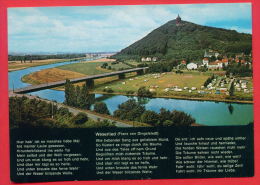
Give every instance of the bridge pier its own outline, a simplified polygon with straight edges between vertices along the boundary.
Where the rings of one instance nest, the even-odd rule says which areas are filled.
[[[138,70],[137,73],[137,75],[143,75],[145,73],[144,70]]]
[[[119,79],[125,79],[125,73],[120,74],[118,75]]]
[[[89,89],[93,89],[94,87],[94,80],[93,79],[90,79],[86,80],[86,87]]]

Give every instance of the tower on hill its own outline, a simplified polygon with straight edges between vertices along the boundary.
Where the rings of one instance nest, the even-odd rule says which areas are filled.
[[[176,19],[176,25],[179,25],[181,22],[181,17],[179,15],[179,13]]]

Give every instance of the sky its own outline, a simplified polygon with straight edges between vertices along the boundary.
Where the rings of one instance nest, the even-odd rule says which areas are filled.
[[[115,6],[96,6],[74,7],[48,7],[26,8],[8,8],[8,42],[9,52],[26,53],[36,53],[47,52],[51,53],[62,52],[80,53],[95,52],[115,52],[120,50],[139,40],[158,27],[176,18],[178,13],[183,20],[203,25],[230,29],[245,33],[252,33],[251,3],[235,4],[197,4],[175,5],[149,5]]]

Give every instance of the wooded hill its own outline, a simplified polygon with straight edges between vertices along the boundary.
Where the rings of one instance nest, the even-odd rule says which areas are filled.
[[[164,60],[180,60],[184,59],[190,61],[200,59],[203,57],[205,50],[211,49],[223,54],[231,56],[238,53],[242,53],[247,54],[251,53],[252,47],[252,34],[238,33],[237,31],[200,25],[185,21],[181,21],[178,25],[176,20],[172,20],[156,29],[151,32],[146,36],[140,40],[134,43],[113,56],[113,58],[120,59],[135,59],[139,60],[143,57],[157,57]]]

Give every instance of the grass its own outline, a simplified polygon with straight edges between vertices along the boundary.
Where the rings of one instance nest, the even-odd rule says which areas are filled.
[[[131,67],[130,66],[123,63],[120,63],[116,64],[109,64],[110,67],[111,65],[112,70],[116,70],[116,71],[124,69],[130,69]]]
[[[94,62],[92,63],[78,63],[66,65],[61,66],[57,67],[59,69],[66,70],[79,73],[87,75],[94,75],[101,74],[105,73],[103,69],[98,68],[103,64],[99,62]],[[105,71],[108,72],[110,71]]]
[[[182,87],[180,88],[187,87],[193,87],[200,88],[208,77],[207,75],[202,75],[180,74],[176,74],[172,72],[169,73],[161,74],[159,78],[156,78],[156,75],[149,74],[141,76],[138,76],[134,78],[129,78],[125,80],[112,83],[108,84],[110,88],[117,92],[137,91],[140,87],[144,86],[150,88],[154,88],[157,95],[158,94],[164,94],[164,89],[167,88],[175,86]],[[94,89],[97,91],[101,91],[104,89],[101,87]],[[155,88],[154,87],[156,86],[159,86]]]
[[[81,63],[64,65],[59,67],[55,68],[46,69],[32,73],[28,75],[26,75],[21,79],[25,82],[32,84],[38,84],[52,82],[59,81],[67,79],[78,78],[91,75],[101,74],[111,72],[113,71],[99,67],[101,66],[103,62],[87,62],[85,63]],[[101,85],[104,85],[111,82],[118,81],[118,76],[111,76],[113,77],[108,77],[95,80],[95,84],[97,87]],[[125,64],[121,65],[121,62],[120,64],[116,64],[112,66],[117,66],[118,68],[124,66]],[[131,74],[126,74],[126,77],[129,77],[135,75],[135,73],[129,73]],[[77,85],[83,85],[83,81],[82,83],[77,83]],[[63,88],[64,87],[60,87],[56,89],[58,89],[62,90]]]
[[[138,67],[136,66],[142,63],[135,61],[137,60],[125,60],[127,61],[123,61],[127,64],[132,65]]]
[[[9,61],[8,66],[8,71],[12,71],[24,69],[26,68],[38,66],[51,64],[55,63],[68,61],[73,60],[77,60],[75,59],[47,59],[45,60],[33,60],[32,63],[31,63],[27,61],[27,63],[22,63],[19,61]],[[78,58],[76,59],[80,59],[82,58]]]
[[[55,68],[50,68],[52,69],[47,69],[32,73],[23,77],[23,81],[25,81],[31,84],[38,84],[52,82],[64,80],[67,78],[77,78],[85,76],[83,74],[66,70]]]
[[[237,102],[243,102],[250,103],[252,100],[252,93],[247,94],[242,92],[236,92],[234,97],[232,98],[225,94],[215,94],[215,90],[208,91],[207,95],[198,93],[201,88],[208,77],[212,75],[212,73],[204,73],[193,71],[189,71],[182,74],[177,74],[173,72],[166,73],[160,74],[147,74],[142,76],[130,77],[123,80],[119,80],[108,83],[106,83],[106,88],[112,89],[114,95],[115,94],[136,95],[139,88],[145,86],[146,88],[154,91],[154,97],[163,97],[172,98],[204,100],[220,101]],[[94,92],[97,93],[104,93],[105,85],[100,85],[95,87]],[[165,89],[175,87],[173,86],[178,86],[184,90],[180,92],[172,91],[165,92]],[[182,88],[186,87],[190,88],[195,87],[199,89],[191,92]],[[250,89],[252,86],[252,80],[248,79],[249,83],[248,85]]]

